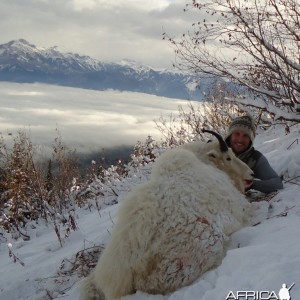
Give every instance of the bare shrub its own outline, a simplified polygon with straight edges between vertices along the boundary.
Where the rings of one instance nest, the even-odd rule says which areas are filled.
[[[73,217],[74,207],[74,202],[72,196],[72,189],[76,180],[79,179],[79,173],[73,153],[67,151],[60,138],[56,139],[53,148],[53,168],[51,159],[48,165],[48,171],[46,171],[45,165],[37,160],[37,150],[33,145],[29,135],[24,131],[19,131],[16,136],[11,136],[12,140],[7,142],[1,135],[0,145],[1,159],[1,186],[2,192],[0,195],[0,226],[5,232],[9,232],[13,238],[31,239],[27,229],[34,227],[34,222],[36,222],[41,218],[52,223],[56,233],[61,223],[65,227],[66,231],[75,230],[76,224]]]
[[[104,248],[103,244],[98,246],[94,245],[79,251],[70,258],[64,258],[62,261],[58,271],[53,276],[45,278],[39,280],[39,284],[40,284],[43,291],[39,299],[56,299],[65,295],[72,287],[76,283],[81,279],[87,276],[90,272],[96,265],[99,257]]]
[[[240,86],[246,91],[247,97],[235,97],[227,99],[248,107],[254,107],[264,114],[269,114],[276,120],[284,120],[300,123],[299,110],[300,112],[299,56],[300,52],[299,41],[300,24],[299,19],[300,13],[298,0],[263,0],[259,1],[221,0],[194,0],[186,6],[185,12],[195,11],[199,16],[198,21],[191,24],[191,29],[176,39],[164,33],[162,38],[169,41],[174,48],[176,61],[175,66],[196,75],[200,78],[204,76],[218,77]]]
[[[202,132],[202,128],[213,130],[221,134],[225,135],[232,120],[239,115],[248,114],[252,115],[257,126],[264,128],[268,127],[272,124],[276,124],[273,121],[272,115],[262,115],[263,111],[252,107],[246,107],[234,101],[228,101],[228,98],[234,97],[240,91],[237,91],[226,83],[218,80],[213,82],[207,91],[202,102],[189,102],[186,109],[179,105],[177,114],[172,114],[166,117],[162,115],[159,119],[155,121],[156,127],[162,134],[162,142],[165,147],[176,147],[185,143],[197,140],[204,140]]]
[[[225,133],[232,119],[238,114],[244,112],[235,105],[225,101],[213,91],[205,96],[205,101],[196,103],[197,102],[189,102],[186,110],[181,106],[179,106],[177,115],[170,115],[167,119],[165,116],[161,116],[155,123],[158,130],[162,133],[163,139],[163,144],[167,147],[176,147],[185,143],[197,140],[204,140],[204,138],[201,129],[211,129],[220,133]]]

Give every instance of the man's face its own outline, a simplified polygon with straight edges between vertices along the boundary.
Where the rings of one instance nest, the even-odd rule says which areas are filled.
[[[250,137],[243,131],[239,130],[241,131],[235,131],[231,134],[230,139],[230,145],[235,154],[239,154],[242,153],[248,149],[251,143]]]

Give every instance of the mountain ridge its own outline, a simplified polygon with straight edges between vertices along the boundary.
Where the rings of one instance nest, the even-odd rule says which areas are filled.
[[[105,63],[85,55],[68,52],[60,52],[56,46],[48,48],[37,47],[24,39],[19,39],[0,45],[0,81],[6,81],[24,83],[29,83],[38,82],[66,86],[100,90],[116,89],[114,90],[139,92],[172,98],[191,100],[201,100],[212,80],[208,79],[201,80],[199,86],[197,76],[187,75],[179,72],[167,70],[159,70],[139,64],[134,61],[125,59],[120,63]]]

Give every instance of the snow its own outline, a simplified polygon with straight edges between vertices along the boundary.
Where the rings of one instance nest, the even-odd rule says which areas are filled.
[[[280,299],[279,291],[284,283],[289,287],[294,283],[296,284],[290,289],[291,300],[296,300],[300,293],[300,203],[299,199],[300,187],[300,180],[296,180],[300,173],[300,145],[298,141],[300,129],[297,125],[290,128],[290,134],[285,135],[284,126],[276,125],[265,131],[259,132],[255,140],[255,147],[264,153],[278,174],[284,175],[284,190],[266,196],[253,192],[248,197],[254,208],[251,224],[234,233],[231,237],[226,255],[220,265],[207,272],[191,285],[183,288],[169,295],[149,295],[139,291],[135,294],[124,297],[121,300],[192,300],[259,299]],[[94,245],[105,245],[110,235],[119,205],[115,204],[98,211],[89,211],[85,209],[77,209],[76,214],[76,219],[78,230],[70,234],[61,247],[53,228],[43,224],[36,225],[32,230],[34,236],[30,241],[12,240],[0,243],[0,299],[14,300],[21,299],[58,299],[73,300],[78,299],[80,279],[66,276],[57,277],[57,273],[63,262],[73,261],[77,252]],[[9,248],[20,261],[13,262],[13,257],[9,257]],[[242,296],[244,291],[248,291],[248,297]],[[57,293],[65,289],[64,295]],[[250,296],[255,292],[257,296]],[[20,262],[24,263],[23,267]]]

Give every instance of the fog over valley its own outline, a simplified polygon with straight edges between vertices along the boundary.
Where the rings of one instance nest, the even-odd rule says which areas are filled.
[[[70,149],[76,149],[78,153],[86,153],[100,152],[102,148],[110,148],[136,145],[137,140],[144,141],[150,134],[155,140],[160,140],[161,134],[156,128],[154,121],[162,115],[167,116],[178,113],[178,105],[186,106],[188,101],[160,97],[146,94],[114,91],[99,91],[42,84],[24,84],[0,82],[0,131],[5,139],[10,134],[15,134],[20,130],[24,130],[30,133],[30,138],[34,144],[41,145],[46,149],[52,145],[54,140],[58,135],[57,128],[64,142]]]

